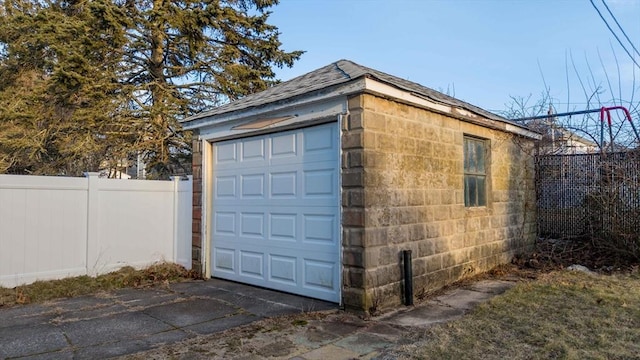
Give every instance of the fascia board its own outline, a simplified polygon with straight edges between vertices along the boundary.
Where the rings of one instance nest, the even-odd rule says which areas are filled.
[[[289,99],[285,99],[262,105],[257,107],[253,107],[211,116],[199,118],[192,120],[187,119],[182,122],[183,129],[188,130],[199,129],[222,123],[233,122],[243,119],[277,113],[287,109],[302,107],[329,100],[333,98],[345,96],[363,91],[365,87],[364,78],[359,78],[352,81],[328,88],[322,89],[306,94]]]
[[[542,136],[535,132],[522,127],[505,122],[490,119],[463,108],[433,101],[415,94],[411,92],[400,89],[371,78],[365,78],[365,91],[374,95],[390,98],[403,103],[419,107],[464,121],[476,124],[482,126],[505,131],[533,139],[539,140]]]
[[[279,131],[312,124],[336,120],[338,115],[347,113],[347,96],[343,95],[327,99],[321,102],[308,103],[303,105],[294,106],[278,109],[277,111],[263,112],[256,115],[226,119],[226,121],[213,123],[203,127],[199,128],[199,139],[210,141],[217,141]],[[291,118],[259,129],[238,129],[237,126],[252,122],[259,118],[281,117],[279,116],[292,116]]]

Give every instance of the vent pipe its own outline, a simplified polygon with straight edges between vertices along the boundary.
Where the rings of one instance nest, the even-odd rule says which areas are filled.
[[[412,262],[412,250],[403,250],[403,257],[404,279],[404,293],[405,305],[408,306],[413,305],[413,285]]]

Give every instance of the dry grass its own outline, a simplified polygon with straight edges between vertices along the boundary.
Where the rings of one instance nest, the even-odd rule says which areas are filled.
[[[54,299],[78,296],[90,294],[100,291],[105,291],[128,287],[146,287],[182,281],[195,278],[195,274],[179,265],[168,263],[159,263],[141,270],[136,270],[131,267],[125,267],[117,271],[95,277],[85,276],[73,277],[59,280],[45,281],[38,281],[34,283],[14,288],[6,288],[0,287],[0,307],[21,304],[36,303]]]
[[[416,338],[416,343],[399,347],[397,355],[401,358],[440,359],[640,359],[640,274],[595,275],[563,271],[540,275],[537,280],[522,283],[510,291],[480,306],[469,315],[455,321],[430,328]]]

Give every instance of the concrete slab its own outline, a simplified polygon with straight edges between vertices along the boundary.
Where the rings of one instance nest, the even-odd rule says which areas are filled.
[[[337,304],[325,302],[222,280],[213,280],[209,282],[197,281],[171,285],[172,288],[126,289],[69,299],[61,299],[43,304],[0,308],[0,358],[30,356],[41,359],[76,358],[103,358],[130,354],[201,335],[216,333],[272,316],[298,314],[305,310],[337,309]],[[354,330],[350,324],[338,331],[337,323],[333,332],[345,334]],[[340,335],[330,335],[333,341]],[[297,346],[290,338],[291,346]]]
[[[47,305],[51,307],[63,312],[70,311],[77,311],[87,309],[92,309],[97,307],[106,306],[113,304],[112,300],[107,298],[95,296],[81,296],[81,297],[62,299],[54,301]]]
[[[223,291],[215,294],[215,298],[235,305],[242,308],[248,312],[258,316],[270,317],[275,316],[297,314],[302,313],[301,309],[289,305],[254,297]]]
[[[308,298],[291,294],[268,290],[259,288],[255,288],[255,290],[248,293],[244,292],[243,294],[247,296],[275,302],[299,309],[300,312],[322,311],[336,309],[338,308],[338,304],[315,299]]]
[[[392,342],[377,335],[366,333],[358,333],[344,338],[334,343],[334,345],[347,349],[360,355],[364,355],[392,346]]]
[[[74,355],[72,350],[64,350],[62,351],[48,352],[31,356],[21,357],[20,360],[70,360],[74,359]]]
[[[349,360],[360,357],[360,354],[341,347],[335,346],[330,344],[301,355],[295,358],[300,358],[310,360],[324,360],[328,359],[337,360]]]
[[[74,358],[81,359],[102,359],[131,354],[151,349],[152,346],[141,339],[134,339],[132,340],[120,341],[108,343],[104,343],[96,345],[78,348],[74,352]]]
[[[175,288],[129,289],[80,298],[61,300],[41,305],[0,309],[0,357],[32,357],[36,359],[101,358],[124,356],[167,345],[179,350],[181,340],[216,333],[272,316],[298,314],[304,311],[336,309],[338,305],[325,302],[222,280],[213,280],[209,282],[191,282],[171,285]],[[349,359],[356,358],[376,358],[394,344],[400,344],[406,337],[408,327],[429,325],[435,322],[447,321],[464,314],[466,310],[504,290],[511,282],[483,282],[464,289],[455,289],[433,301],[403,310],[393,315],[366,321],[348,313],[333,313],[328,316],[306,318],[304,325],[257,334],[240,331],[231,336],[247,336],[245,340],[258,339],[244,351],[240,348],[230,353],[220,352],[220,356],[251,359],[269,356],[283,358],[297,356],[301,359],[324,358]],[[169,350],[169,354],[182,354],[183,358],[207,358],[195,349],[187,352]],[[215,336],[204,343],[216,347]]]
[[[171,303],[185,299],[181,294],[173,293],[168,290],[152,289],[122,289],[114,292],[113,301],[128,307],[129,308],[143,308],[156,305]]]
[[[293,336],[293,340],[296,344],[305,346],[305,347],[313,349],[330,343],[339,339],[339,335],[332,334],[315,327],[307,328],[303,333],[299,334]]]
[[[58,315],[54,310],[46,306],[36,305],[25,305],[23,306],[16,306],[8,308],[0,308],[0,329],[13,327],[25,325],[33,325],[47,323]]]
[[[345,322],[341,321],[341,319],[334,319],[336,320],[323,321],[320,326],[322,330],[328,333],[338,336],[342,337],[350,335],[363,328],[364,325]]]
[[[142,339],[145,343],[153,347],[158,346],[165,344],[172,343],[184,340],[190,338],[194,337],[195,335],[189,332],[182,329],[175,330],[171,330],[164,332],[153,334]]]
[[[206,322],[184,327],[185,330],[192,331],[198,334],[210,334],[223,331],[232,328],[252,323],[263,318],[249,314],[240,313]]]
[[[60,326],[73,346],[83,347],[100,344],[113,343],[146,337],[153,334],[175,329],[174,327],[162,321],[148,315],[138,312],[117,314],[104,318],[97,318],[66,323]]]
[[[45,324],[39,324],[35,325],[24,325],[0,328],[0,359],[45,353],[62,350],[69,345],[61,329],[53,325]]]
[[[248,285],[231,281],[215,278],[211,278],[200,282],[207,288],[216,289],[220,289],[225,290],[231,292],[240,293],[247,290]],[[186,283],[181,283],[184,284]]]
[[[434,299],[436,301],[452,307],[458,309],[470,310],[481,303],[486,301],[495,296],[493,293],[476,291],[464,289],[455,289]]]
[[[263,360],[264,358],[265,357],[255,354],[245,354],[241,355],[233,357],[233,360]],[[211,359],[209,358],[205,359],[207,360]]]
[[[262,358],[283,357],[291,354],[294,349],[295,351],[295,344],[290,340],[286,338],[279,338],[273,342],[258,349],[256,353]]]
[[[516,285],[516,283],[512,281],[490,280],[483,280],[475,283],[467,287],[467,289],[475,291],[488,293],[496,295],[501,294],[510,289]]]
[[[436,323],[445,322],[461,316],[467,311],[461,308],[455,308],[432,301],[426,303],[409,310],[392,314],[381,319],[381,321],[392,324],[403,326],[418,326],[422,327],[429,326]]]
[[[369,333],[380,335],[388,339],[396,340],[403,335],[404,335],[409,331],[406,327],[402,326],[395,325],[382,323],[378,323],[364,330]]]
[[[170,284],[168,288],[170,291],[183,296],[213,296],[217,293],[222,291],[226,292],[229,290],[221,289],[217,286],[217,281],[214,280],[210,281],[192,281],[184,282],[180,283]]]
[[[263,288],[250,286],[219,279],[210,279],[205,286],[214,290],[224,290],[229,293],[245,296],[250,298],[259,299],[269,302],[277,303],[293,307],[305,312],[314,311],[320,311],[334,309],[338,308],[338,304],[328,302],[304,297]]]
[[[60,312],[53,321],[56,323],[60,323],[72,321],[77,321],[109,316],[112,315],[125,312],[128,310],[125,306],[118,304],[110,303],[112,304],[101,304],[97,305],[93,308],[86,307],[77,311],[69,310]]]
[[[171,330],[137,338],[133,338],[128,340],[122,341],[105,343],[86,347],[76,348],[74,358],[91,359],[106,358],[131,354],[146,350],[166,344],[174,343],[180,341],[193,337],[194,335],[182,330]]]
[[[152,317],[163,321],[175,327],[183,327],[205,322],[231,315],[239,312],[240,308],[230,306],[220,301],[213,299],[196,299],[188,301],[184,301],[156,306],[145,309],[142,312]]]

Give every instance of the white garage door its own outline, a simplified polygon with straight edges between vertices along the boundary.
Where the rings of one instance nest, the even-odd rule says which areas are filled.
[[[212,224],[213,224],[211,253],[213,276],[339,303],[340,291],[339,193],[338,188],[339,160],[337,125],[333,123],[290,131],[215,143]]]

